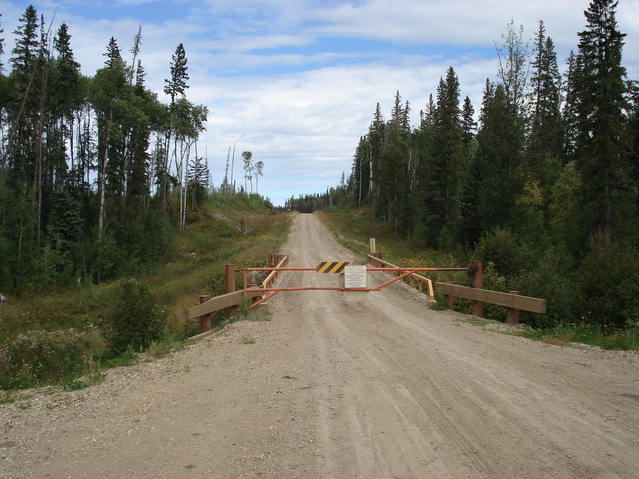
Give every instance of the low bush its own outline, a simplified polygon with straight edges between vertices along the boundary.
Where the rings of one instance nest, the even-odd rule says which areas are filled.
[[[530,271],[516,277],[511,280],[512,290],[520,290],[522,294],[547,300],[547,314],[540,314],[521,311],[521,322],[536,328],[550,328],[570,322],[578,316],[578,299],[575,261],[565,248],[551,247],[544,252],[536,266]]]
[[[109,347],[117,352],[122,352],[130,348],[140,351],[163,337],[167,323],[168,316],[167,311],[160,306],[150,293],[147,286],[142,282],[135,280],[126,280],[122,284],[113,308],[109,313],[104,324],[104,336]]]
[[[639,317],[639,251],[633,246],[617,241],[606,235],[601,234],[592,238],[590,242],[590,249],[583,259],[579,274],[580,280],[578,284],[582,308],[581,319],[587,323],[600,325],[604,331],[610,333],[622,330],[634,324]]]
[[[12,338],[5,338],[0,349],[0,387],[6,389],[35,387],[46,384],[54,384],[64,377],[78,373],[84,368],[84,360],[82,342],[80,334],[72,329],[61,331],[31,331],[27,334],[20,334]]]
[[[535,253],[531,245],[526,242],[509,230],[497,228],[484,235],[477,244],[473,257],[485,263],[492,263],[495,271],[498,275],[506,277],[511,277],[531,269],[533,267],[535,259]]]

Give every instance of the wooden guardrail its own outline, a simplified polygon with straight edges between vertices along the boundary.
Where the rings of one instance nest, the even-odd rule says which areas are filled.
[[[517,324],[519,316],[518,313],[521,310],[544,314],[547,307],[547,300],[532,297],[522,296],[517,292],[511,292],[507,293],[469,287],[446,283],[435,283],[435,290],[445,295],[447,299],[450,309],[454,309],[454,298],[457,297],[485,303],[489,303],[508,307],[510,320],[512,323]]]
[[[476,287],[469,287],[457,285],[450,283],[434,283],[429,279],[414,273],[410,277],[418,282],[418,289],[423,292],[422,284],[426,284],[428,288],[428,296],[434,300],[434,291],[445,295],[449,309],[454,310],[455,297],[473,300],[473,314],[479,317],[483,317],[483,303],[489,303],[508,307],[510,323],[517,324],[519,320],[519,311],[521,310],[544,314],[547,307],[547,300],[532,297],[522,296],[516,290],[506,293],[483,289],[483,282],[481,277],[482,269],[481,262],[475,261],[471,270],[475,275],[473,283]],[[379,267],[400,268],[382,259],[379,253],[368,255],[368,262],[373,265],[382,265]]]
[[[245,300],[262,296],[263,293],[240,290],[211,298],[212,297],[208,296],[209,299],[187,310],[186,317],[189,320],[197,318],[207,314],[241,304]]]
[[[281,268],[285,267],[288,263],[289,259],[288,255],[278,254],[269,254],[268,267],[272,267]],[[270,288],[272,285],[279,277],[282,272],[275,270],[270,273],[262,283],[262,289]]]
[[[231,315],[238,305],[247,300],[254,301],[254,299],[264,296],[264,293],[260,291],[253,291],[248,287],[246,274],[244,280],[244,290],[235,291],[235,278],[238,271],[233,264],[227,264],[225,268],[226,284],[225,288],[226,294],[214,297],[207,295],[200,295],[200,304],[192,307],[187,310],[185,316],[188,321],[196,318],[200,318],[200,331],[205,332],[211,328],[211,313],[224,309],[227,311],[227,316]],[[280,268],[285,267],[288,263],[288,256],[280,254],[269,254],[268,261],[268,266],[272,267],[277,263],[275,267]],[[282,271],[272,271],[262,283],[262,288],[269,288],[277,279]]]

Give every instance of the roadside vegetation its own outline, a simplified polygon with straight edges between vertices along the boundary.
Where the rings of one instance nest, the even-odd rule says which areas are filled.
[[[200,294],[224,294],[224,264],[231,263],[238,267],[265,266],[268,253],[278,250],[288,231],[289,214],[269,214],[261,196],[241,193],[234,195],[213,193],[202,207],[188,215],[185,231],[176,235],[172,245],[159,263],[147,273],[92,285],[81,284],[65,289],[59,288],[23,294],[0,306],[0,388],[17,389],[59,384],[68,389],[81,388],[102,380],[105,370],[111,367],[135,363],[143,357],[162,356],[187,344],[189,338],[199,332],[199,322],[184,320],[184,311],[198,302]],[[233,318],[226,318],[223,313],[212,317],[214,329],[239,319],[269,319],[241,307]]]
[[[330,213],[332,224],[346,238],[351,227],[361,232],[347,245],[363,251],[373,236],[386,259],[403,266],[470,266],[472,259],[484,262],[484,288],[499,291],[518,291],[524,295],[548,300],[546,315],[521,312],[520,321],[536,330],[528,335],[551,342],[585,342],[608,348],[637,349],[639,329],[639,189],[633,187],[639,180],[639,92],[637,80],[629,77],[623,62],[625,34],[619,30],[616,18],[618,2],[611,0],[593,0],[584,12],[584,29],[576,33],[577,44],[563,65],[543,20],[532,34],[510,22],[496,45],[496,78],[487,80],[480,105],[473,105],[469,97],[462,97],[463,86],[452,66],[442,73],[437,89],[419,110],[397,92],[388,117],[378,104],[371,104],[372,117],[354,152],[351,173],[324,193],[289,199],[287,206],[305,212],[322,209]],[[484,305],[487,318],[506,321],[506,308]],[[468,302],[460,301],[455,306],[461,311],[471,311]],[[466,285],[470,278],[449,279]],[[417,110],[420,114],[415,126],[410,123]]]
[[[316,213],[333,233],[339,242],[364,260],[369,250],[369,239],[375,237],[378,251],[382,252],[384,259],[402,266],[427,267],[469,267],[473,259],[489,260],[484,263],[484,288],[498,291],[520,290],[525,295],[548,299],[548,313],[544,315],[520,311],[520,322],[531,327],[515,332],[509,332],[532,339],[560,345],[575,343],[587,344],[605,349],[614,349],[639,351],[639,325],[636,318],[629,318],[629,326],[623,329],[612,329],[597,321],[597,314],[582,307],[582,314],[574,316],[561,309],[563,302],[575,303],[575,309],[587,291],[588,285],[570,281],[561,281],[555,272],[531,258],[529,269],[521,268],[514,274],[503,274],[498,267],[498,255],[488,249],[495,240],[491,238],[479,242],[474,249],[462,249],[446,252],[417,247],[412,241],[399,237],[389,226],[374,222],[370,208],[360,208],[344,206],[338,209],[332,208],[330,212],[320,211]],[[619,258],[614,261],[612,257],[606,259],[607,263],[598,265],[597,279],[604,282],[606,275],[627,276],[632,273],[627,270],[632,264],[628,258]],[[611,311],[621,306],[624,300],[633,305],[635,300],[622,291],[616,290],[617,297],[598,297],[582,304],[587,307],[594,303],[605,307],[606,300]],[[463,272],[422,273],[436,282],[453,281],[458,284],[472,286],[472,280]],[[501,306],[485,304],[484,311],[486,319],[504,322],[508,321],[508,309]],[[458,299],[456,303],[456,311],[472,314],[472,302]],[[438,296],[430,308],[441,310],[449,309],[443,298]],[[507,251],[510,245],[501,238],[497,252]],[[613,288],[613,278],[608,278],[606,284]],[[516,256],[511,252],[503,261]]]

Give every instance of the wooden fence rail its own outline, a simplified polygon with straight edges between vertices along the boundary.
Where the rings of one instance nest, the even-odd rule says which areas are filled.
[[[194,306],[187,310],[186,317],[188,320],[197,318],[207,314],[241,304],[245,300],[263,296],[263,293],[240,290],[234,292],[214,297],[211,299],[195,306]]]
[[[270,254],[269,256],[268,267],[272,267],[281,268],[287,266],[289,259],[288,255],[278,254]],[[266,289],[271,287],[274,282],[278,279],[282,272],[275,270],[270,273],[262,283],[262,288]]]
[[[445,295],[449,308],[453,310],[456,297],[473,301],[473,314],[479,317],[483,317],[483,303],[489,303],[504,306],[509,308],[510,323],[517,324],[519,320],[519,311],[521,310],[544,314],[547,307],[547,300],[519,295],[519,292],[513,291],[506,293],[482,289],[483,283],[481,277],[482,266],[481,262],[475,261],[471,270],[475,273],[474,282],[475,287],[469,287],[446,283],[434,283],[429,279],[417,274],[413,273],[411,279],[418,282],[418,291],[423,292],[423,283],[427,286],[428,296],[434,300],[434,291]],[[390,268],[400,268],[380,258],[380,253],[368,255],[368,262],[374,266]],[[394,274],[394,271],[387,274]]]
[[[247,284],[246,271],[244,278],[244,290],[235,291],[235,278],[238,271],[232,263],[225,266],[226,284],[225,288],[226,294],[214,297],[207,295],[200,295],[200,304],[190,308],[186,311],[185,318],[189,320],[200,318],[200,331],[204,332],[211,328],[211,313],[224,309],[227,309],[227,316],[231,315],[238,305],[247,300],[253,301],[257,298],[264,296],[264,293],[260,291],[251,291]],[[268,262],[268,266],[272,267],[277,263],[276,268],[284,268],[288,263],[288,256],[279,254],[269,254]],[[282,271],[272,271],[262,283],[262,288],[269,288],[277,279]]]
[[[469,287],[447,283],[435,283],[435,291],[450,297],[455,297],[499,305],[507,307],[511,309],[528,311],[538,313],[546,313],[547,300],[532,297],[522,296],[514,292],[507,293]]]

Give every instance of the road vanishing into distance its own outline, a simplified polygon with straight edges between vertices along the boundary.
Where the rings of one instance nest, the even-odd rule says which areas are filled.
[[[83,391],[50,393],[36,392],[22,402],[0,405],[0,478],[7,478],[354,478],[606,478],[636,478],[639,472],[639,355],[587,347],[566,347],[531,341],[469,322],[467,315],[429,310],[426,297],[398,283],[375,292],[301,291],[281,293],[260,306],[270,310],[270,320],[238,322],[170,356],[110,371],[105,381]],[[289,242],[283,252],[290,256],[289,266],[310,267],[321,261],[364,263],[334,241],[314,214],[295,217]],[[337,275],[295,271],[283,274],[279,286],[337,286]],[[371,283],[382,283],[382,273],[369,273]]]

